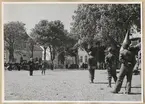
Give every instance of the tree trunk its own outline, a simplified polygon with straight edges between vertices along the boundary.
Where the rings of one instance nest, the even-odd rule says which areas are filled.
[[[53,62],[54,60],[54,54],[53,53],[54,49],[53,51],[52,46],[49,46],[51,59],[51,70],[55,69],[54,68],[54,64]]]
[[[52,54],[54,53],[50,52],[51,54],[51,70],[55,69],[54,68],[54,64],[53,62],[54,60]]]
[[[44,60],[46,60],[46,51],[47,47],[43,47],[44,49]]]
[[[9,62],[13,62],[14,60],[14,49],[15,48],[11,47],[9,49]]]
[[[32,59],[33,58],[34,46],[32,46],[31,55]]]
[[[78,64],[78,58],[76,54],[75,59],[75,64]]]
[[[51,62],[51,70],[54,70],[54,65],[53,60],[51,60],[52,64]]]

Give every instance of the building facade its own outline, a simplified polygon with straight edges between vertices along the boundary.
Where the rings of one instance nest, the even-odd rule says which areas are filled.
[[[20,61],[21,56],[23,59],[23,60],[28,61],[29,61],[30,57],[31,57],[31,53],[29,49],[28,48],[25,48],[21,49],[16,49],[14,52],[14,62],[19,63]],[[34,46],[33,56],[34,60],[36,58],[40,59],[38,58],[42,58],[43,51],[41,47],[36,45],[37,46]],[[5,49],[4,52],[4,62],[7,63],[9,62],[9,51]]]
[[[79,60],[78,65],[79,63],[79,68],[81,68],[83,64],[88,64],[88,58],[89,58],[88,54],[84,49],[80,48],[78,48],[78,56]]]

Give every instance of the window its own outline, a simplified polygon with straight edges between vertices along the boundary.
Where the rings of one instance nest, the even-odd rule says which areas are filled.
[[[83,56],[80,56],[80,62],[83,62]]]
[[[88,60],[87,57],[88,56],[85,56],[85,60],[86,64]]]

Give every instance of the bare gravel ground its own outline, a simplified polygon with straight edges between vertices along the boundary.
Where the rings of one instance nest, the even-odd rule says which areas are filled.
[[[57,70],[57,69],[53,71],[49,70],[46,71],[46,75],[41,75],[41,71],[34,71],[34,76],[29,76],[29,72],[27,71],[5,71],[4,76],[5,81],[4,82],[5,90],[4,88],[5,94],[5,98],[3,98],[7,101],[12,100],[23,100],[29,101],[27,100],[48,101],[141,101],[141,95],[142,97],[141,90],[141,81],[140,75],[135,75],[133,76],[132,85],[132,94],[128,95],[124,94],[124,87],[125,83],[124,82],[121,90],[118,94],[114,94],[110,93],[115,85],[113,79],[112,82],[112,88],[108,88],[107,85],[107,75],[106,70],[96,70],[95,73],[95,77],[94,84],[89,84],[88,70]]]

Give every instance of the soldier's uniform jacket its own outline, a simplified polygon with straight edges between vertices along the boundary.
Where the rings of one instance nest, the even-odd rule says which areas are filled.
[[[116,69],[115,58],[115,56],[111,53],[109,53],[105,58],[105,62],[107,66],[107,68],[111,70],[112,69]]]
[[[34,62],[32,61],[30,61],[28,62],[30,70],[34,70]]]
[[[88,64],[92,66],[96,66],[96,47],[91,47],[88,49],[89,53],[88,51],[89,55]]]
[[[122,49],[124,50],[120,51],[119,60],[122,62],[120,63],[124,63],[123,64],[128,66],[129,65],[133,65],[134,67],[135,63],[135,58],[132,52],[126,49]]]
[[[42,69],[45,69],[47,67],[47,63],[45,62],[43,62],[42,65]]]

